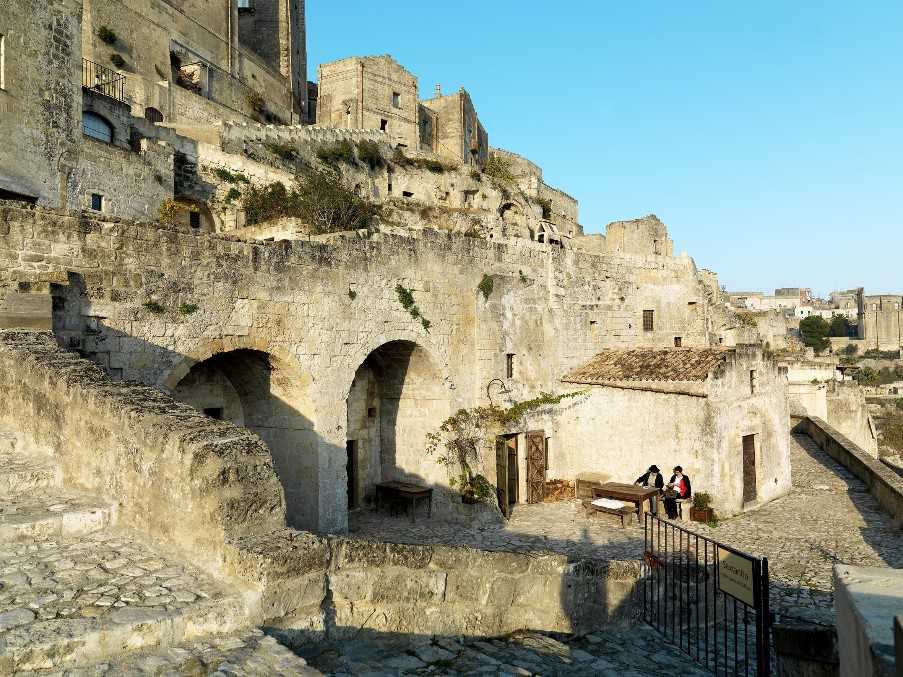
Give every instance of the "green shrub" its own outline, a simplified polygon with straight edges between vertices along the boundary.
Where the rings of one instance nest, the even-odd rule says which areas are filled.
[[[851,343],[843,347],[839,352],[844,355],[853,356],[857,354],[859,349],[858,345]]]
[[[827,349],[831,342],[827,338],[829,331],[829,325],[821,316],[809,316],[800,321],[800,332],[803,343],[807,346],[814,348],[817,353],[820,353]]]
[[[161,314],[165,312],[165,308],[157,302],[152,300],[146,302],[142,304],[145,309],[149,312],[156,314]]]
[[[348,296],[351,301],[355,300],[357,296],[357,293],[353,290],[349,288],[348,292]]]
[[[483,294],[484,300],[488,300],[488,299],[492,292],[494,287],[494,282],[492,277],[488,275],[484,274],[480,283],[478,284],[477,289]]]
[[[297,152],[295,146],[290,143],[279,143],[272,142],[264,144],[264,146],[267,150],[283,160],[292,161],[297,157]]]
[[[869,349],[863,353],[863,357],[867,359],[877,359],[894,360],[900,358],[900,350],[892,351],[885,351],[874,349]]]
[[[432,323],[422,315],[415,301],[412,290],[405,288],[402,284],[397,284],[395,290],[399,301],[402,306],[415,321],[419,319],[422,327],[428,332]]]
[[[396,148],[393,153],[391,160],[393,163],[401,167],[415,167],[425,169],[435,173],[442,173],[448,170],[448,167],[439,160],[431,158],[411,158],[406,155],[401,148]]]
[[[512,170],[512,164],[509,159],[498,155],[491,155],[484,166],[484,173],[492,178],[504,183],[510,184],[514,183],[515,179]]]
[[[701,492],[693,494],[693,507],[699,509],[705,509],[710,507],[712,498],[711,495],[705,492]]]
[[[848,319],[844,316],[838,315],[833,315],[829,325],[829,335],[832,337],[849,337],[851,334],[851,326]]]
[[[118,38],[114,31],[105,25],[102,25],[97,28],[96,35],[101,41],[109,45],[112,45],[116,43]]]
[[[122,56],[117,53],[113,53],[110,57],[110,60],[114,67],[118,68],[122,68],[126,63]]]
[[[470,176],[473,180],[477,181],[481,181],[482,180],[482,176],[480,172],[476,169],[472,169],[470,172]]]
[[[352,165],[356,163],[354,148],[352,144],[349,140],[342,140],[332,145],[320,147],[317,151],[317,157],[323,162],[329,164],[335,164],[339,162],[344,162]]]
[[[194,313],[198,310],[199,306],[195,304],[191,303],[181,303],[178,309],[181,315],[190,315]]]
[[[242,193],[235,187],[233,185],[225,195],[224,201],[227,205],[238,199],[242,197]]]
[[[377,142],[369,140],[362,140],[357,143],[357,155],[359,160],[365,164],[372,170],[378,169],[385,165],[385,160],[381,152],[380,146]]]
[[[225,182],[235,184],[239,183],[250,184],[249,180],[246,176],[239,172],[233,172],[221,167],[217,167],[213,169],[213,173],[216,177]]]

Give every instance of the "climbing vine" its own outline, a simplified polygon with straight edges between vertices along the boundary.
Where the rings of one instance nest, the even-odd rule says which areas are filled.
[[[402,284],[397,284],[395,290],[399,301],[402,306],[411,316],[414,320],[419,320],[424,330],[429,331],[431,324],[430,320],[423,317],[420,310],[416,304],[413,294],[413,290],[405,288]]]
[[[486,274],[484,274],[480,283],[478,284],[477,289],[483,294],[484,300],[488,300],[488,299],[492,292],[494,287],[494,282],[492,277]]]
[[[445,420],[437,430],[427,434],[426,454],[434,455],[438,464],[446,467],[449,474],[449,484],[460,492],[465,500],[484,500],[492,497],[495,491],[494,486],[481,474],[475,470],[483,466],[482,450],[496,435],[520,422],[530,413],[543,408],[556,406],[566,399],[582,395],[584,390],[556,395],[543,392],[538,397],[518,402],[505,408],[494,405],[460,410]]]

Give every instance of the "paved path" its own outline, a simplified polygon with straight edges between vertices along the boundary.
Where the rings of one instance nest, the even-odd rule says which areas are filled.
[[[690,522],[683,525],[744,551],[769,557],[775,610],[786,617],[833,625],[833,602],[832,567],[837,562],[868,566],[903,567],[903,535],[867,490],[866,486],[823,452],[806,436],[791,436],[792,493],[754,511],[723,521],[715,528]],[[550,550],[579,558],[638,559],[642,556],[643,530],[634,524],[624,529],[603,515],[587,519],[576,500],[556,503],[517,506],[508,525],[495,525],[474,529],[424,520],[412,524],[405,518],[365,512],[352,515],[351,528],[353,536],[404,543],[448,543],[488,550]]]
[[[311,666],[336,677],[380,677],[394,675],[418,675],[457,676],[461,675],[550,676],[554,675],[612,677],[668,677],[677,674],[687,677],[700,677],[711,674],[696,666],[676,649],[662,642],[652,631],[642,627],[625,629],[608,629],[603,633],[577,638],[522,631],[503,638],[461,641],[443,638],[377,637],[359,638],[347,643],[330,643],[302,653]]]

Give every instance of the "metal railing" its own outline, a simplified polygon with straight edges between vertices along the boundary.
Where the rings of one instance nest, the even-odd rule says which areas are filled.
[[[647,513],[645,517],[644,556],[645,575],[642,583],[644,620],[695,661],[718,675],[769,677],[772,669],[771,640],[771,614],[769,610],[769,579],[767,558],[757,558]]]
[[[82,58],[82,87],[109,97],[125,103],[125,86],[126,76],[87,59]]]

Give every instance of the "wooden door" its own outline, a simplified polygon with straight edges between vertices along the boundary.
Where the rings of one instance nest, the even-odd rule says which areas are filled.
[[[497,469],[496,476],[496,487],[498,504],[501,511],[507,518],[509,514],[508,483],[508,451],[506,439],[502,437],[496,437],[496,463]]]
[[[546,465],[545,436],[544,431],[532,431],[526,433],[527,449],[527,503],[538,503],[543,501],[544,497],[546,477]]]
[[[756,474],[756,462],[755,435],[745,435],[742,440],[743,462],[743,500],[744,504],[754,501],[757,497]]]

